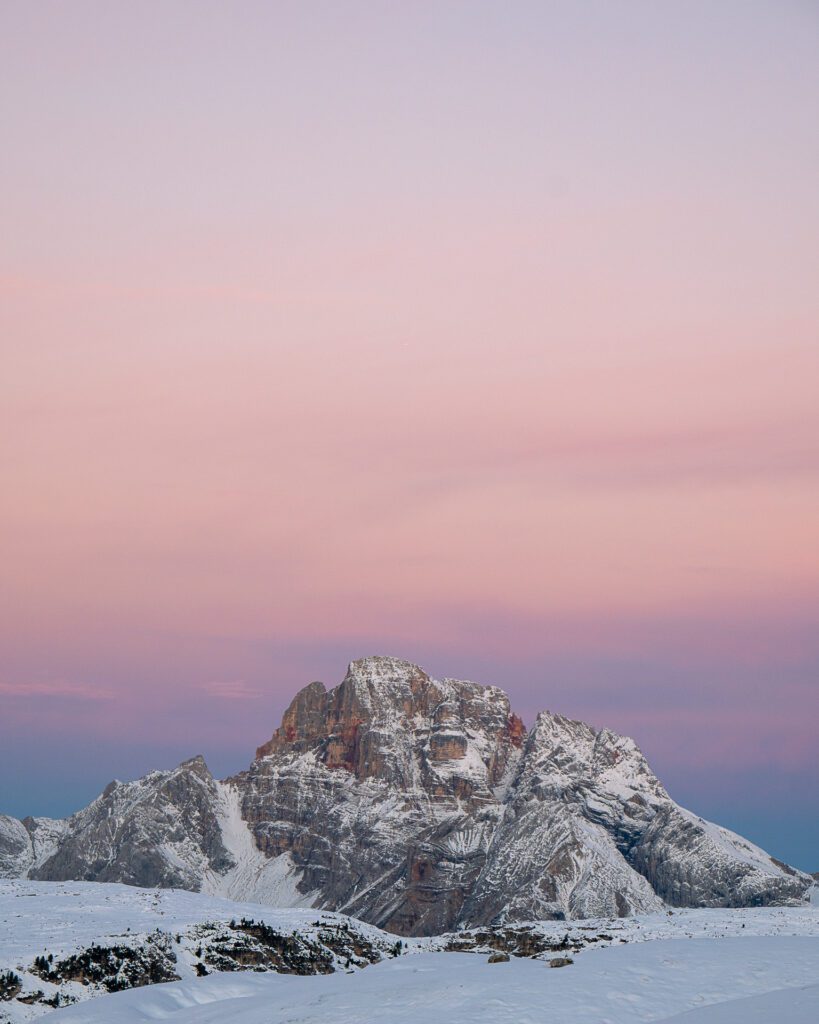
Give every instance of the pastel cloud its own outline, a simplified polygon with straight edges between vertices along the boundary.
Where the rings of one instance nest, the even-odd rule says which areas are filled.
[[[221,700],[238,701],[257,700],[263,695],[260,689],[249,686],[242,680],[225,680],[223,681],[211,681],[204,683],[200,690],[209,697]]]
[[[110,700],[114,699],[116,695],[113,691],[103,689],[97,686],[79,683],[74,683],[63,680],[55,680],[44,682],[9,682],[0,680],[0,695],[11,697],[23,697],[27,699],[48,698],[65,698],[71,700],[87,701]]]

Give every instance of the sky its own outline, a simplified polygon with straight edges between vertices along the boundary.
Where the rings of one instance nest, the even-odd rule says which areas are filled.
[[[503,686],[528,724],[542,707],[634,735],[673,797],[806,869],[819,870],[819,572],[819,7],[812,1],[409,3],[3,2],[0,24],[0,812],[64,815],[87,803],[106,783],[202,753],[219,776],[245,768],[297,690],[314,678],[336,685],[350,659],[378,652],[406,657],[433,673]]]

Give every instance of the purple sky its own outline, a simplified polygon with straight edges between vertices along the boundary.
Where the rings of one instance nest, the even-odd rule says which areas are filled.
[[[0,7],[0,346],[0,559],[0,811],[65,814],[108,783],[203,752],[220,775],[243,768],[298,688],[314,678],[338,683],[350,658],[392,653],[446,674],[504,686],[528,723],[543,706],[634,735],[675,797],[805,868],[819,870],[819,289],[819,64],[819,10],[813,2],[627,3],[17,3]]]

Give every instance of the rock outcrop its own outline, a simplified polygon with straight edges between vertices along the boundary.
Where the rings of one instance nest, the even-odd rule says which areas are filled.
[[[455,680],[434,680],[418,666],[394,658],[374,657],[352,662],[342,683],[329,691],[317,681],[299,691],[270,740],[259,747],[249,770],[220,784],[197,757],[171,772],[155,772],[134,783],[110,785],[93,804],[64,822],[0,818],[0,874],[59,880],[74,878],[205,890],[248,900],[338,910],[403,935],[432,934],[459,928],[537,919],[625,915],[675,906],[743,906],[804,901],[813,879],[775,860],[745,840],[682,809],[672,801],[632,740],[543,711],[528,733],[501,689]]]

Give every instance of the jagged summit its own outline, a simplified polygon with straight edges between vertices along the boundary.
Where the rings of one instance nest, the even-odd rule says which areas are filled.
[[[380,778],[404,789],[416,785],[421,778],[432,784],[433,775],[438,789],[457,777],[461,796],[478,785],[485,789],[497,783],[507,764],[512,750],[521,746],[525,730],[519,718],[511,712],[508,696],[500,689],[457,680],[434,680],[418,665],[396,658],[377,656],[351,662],[342,683],[330,690],[315,682],[298,692],[271,739],[256,751],[257,759],[296,757],[308,752],[328,769],[345,768],[359,779]],[[466,761],[468,752],[474,755],[462,772],[453,771],[451,762]]]
[[[152,772],[137,782],[111,784],[90,806],[65,820],[0,818],[0,875],[60,880],[75,878],[194,889],[282,906],[306,905],[342,911],[401,934],[426,934],[492,922],[638,913],[674,906],[737,906],[801,901],[811,889],[812,878],[776,861],[747,841],[682,809],[672,801],[633,740],[550,712],[541,712],[528,732],[501,688],[432,677],[419,666],[395,657],[375,656],[351,662],[342,681],[332,689],[313,681],[296,694],[271,738],[259,748],[248,770],[221,783],[213,779],[201,754],[166,772]]]

